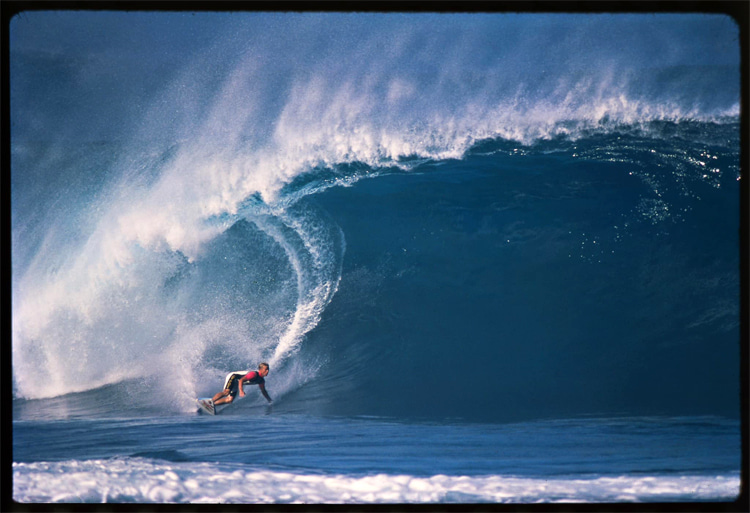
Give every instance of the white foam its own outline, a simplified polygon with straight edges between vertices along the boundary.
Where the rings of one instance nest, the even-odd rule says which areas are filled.
[[[14,500],[21,502],[78,502],[235,503],[468,503],[476,502],[507,503],[591,502],[733,501],[741,490],[739,475],[641,476],[622,476],[575,478],[532,478],[494,475],[484,476],[459,476],[435,475],[427,477],[381,474],[358,476],[256,470],[237,465],[221,465],[210,463],[166,463],[136,458],[130,459],[21,463],[13,463]]]

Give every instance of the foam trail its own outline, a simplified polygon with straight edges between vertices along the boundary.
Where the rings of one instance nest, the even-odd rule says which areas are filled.
[[[127,459],[22,463],[13,463],[14,499],[23,502],[96,502],[231,503],[546,503],[573,502],[664,502],[685,500],[728,501],[736,499],[739,493],[739,476],[734,474],[677,476],[663,475],[601,477],[586,479],[553,478],[549,479],[506,476],[458,476],[436,475],[427,477],[381,474],[365,476],[305,474],[289,472],[257,471],[210,463],[165,463],[139,458]]]

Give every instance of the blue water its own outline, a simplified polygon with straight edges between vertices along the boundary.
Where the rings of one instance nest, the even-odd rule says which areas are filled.
[[[65,420],[57,422],[17,421],[14,427],[14,496],[26,502],[233,502],[517,502],[730,501],[739,493],[738,424],[713,417],[555,420],[505,424],[419,423],[372,417],[333,417],[270,413],[264,417],[249,409],[228,419],[177,416],[145,419]]]
[[[11,27],[11,119],[13,498],[19,502],[396,503],[660,502],[735,501],[740,491],[740,242],[739,52],[736,25],[725,15],[407,15],[33,12],[14,18]],[[257,391],[214,418],[196,414],[194,398],[215,394],[229,371],[255,367],[269,361],[269,407]]]

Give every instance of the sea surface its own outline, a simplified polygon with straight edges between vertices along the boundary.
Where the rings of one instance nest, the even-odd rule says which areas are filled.
[[[733,503],[741,492],[740,337],[740,139],[738,26],[726,15],[158,13],[152,12],[22,12],[10,26],[12,334],[12,499],[21,503],[641,503]],[[248,397],[215,416],[198,415],[194,400],[218,392],[228,371],[256,368],[262,360],[271,364],[266,383],[271,405],[251,386]]]
[[[263,407],[243,409],[238,403],[237,410],[225,418],[193,415],[150,416],[145,418],[67,419],[55,422],[27,420],[14,422],[13,499],[26,503],[101,503],[105,502],[150,503],[473,503],[606,502],[732,502],[739,493],[738,423],[713,417],[631,418],[597,418],[482,424],[451,421],[428,422],[370,417],[332,417],[263,411]]]

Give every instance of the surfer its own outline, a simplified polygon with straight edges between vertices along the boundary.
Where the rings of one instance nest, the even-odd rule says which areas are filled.
[[[233,372],[226,380],[224,389],[213,396],[212,403],[215,406],[232,402],[239,392],[240,397],[244,397],[245,393],[243,389],[244,385],[258,385],[261,392],[267,401],[271,404],[272,400],[265,388],[265,378],[269,372],[269,365],[264,362],[259,364],[258,371],[242,372]]]

